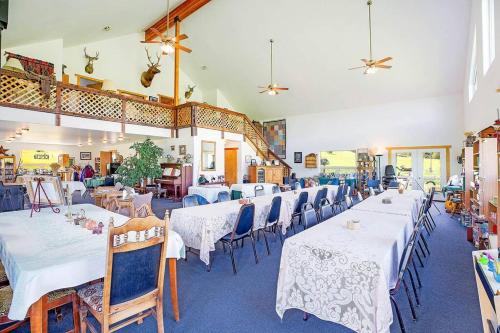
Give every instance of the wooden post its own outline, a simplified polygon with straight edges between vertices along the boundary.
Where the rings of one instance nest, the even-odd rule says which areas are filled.
[[[179,78],[180,56],[180,50],[177,48],[175,48],[174,55],[174,106],[180,105],[179,104]],[[174,21],[175,23],[175,37],[178,38],[180,34],[180,21],[179,17],[175,17]]]
[[[62,95],[61,86],[58,84],[57,84],[56,89],[56,109],[55,122],[55,126],[61,126],[61,98],[62,100],[61,93]]]

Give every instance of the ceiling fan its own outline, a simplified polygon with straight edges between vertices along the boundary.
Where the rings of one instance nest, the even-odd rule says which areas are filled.
[[[264,93],[266,92],[270,95],[277,95],[279,91],[282,91],[289,90],[289,88],[281,87],[276,83],[273,83],[273,44],[274,42],[272,38],[270,41],[271,65],[270,72],[270,83],[269,85],[265,87],[260,86],[257,88],[266,89],[262,91],[260,91],[260,93]]]
[[[385,69],[389,69],[393,66],[384,64],[384,63],[393,59],[392,57],[386,57],[382,59],[378,60],[373,60],[372,51],[372,37],[371,14],[371,10],[372,0],[368,0],[367,5],[368,5],[369,19],[369,47],[370,55],[369,60],[365,59],[361,59],[362,62],[364,62],[364,65],[359,67],[349,68],[349,70],[359,69],[364,68],[364,74],[374,74],[380,68]]]
[[[155,35],[160,38],[160,41],[141,41],[141,43],[145,43],[162,44],[160,48],[161,48],[163,54],[167,54],[167,55],[172,53],[177,49],[190,53],[193,51],[186,47],[179,44],[179,42],[189,37],[185,34],[182,34],[177,37],[173,36],[169,36],[169,27],[168,25],[170,21],[170,13],[169,0],[167,0],[167,27],[165,35],[164,35],[154,27],[150,28]]]

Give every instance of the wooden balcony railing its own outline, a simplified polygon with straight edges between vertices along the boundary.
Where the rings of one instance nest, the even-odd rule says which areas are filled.
[[[201,103],[190,102],[176,107],[170,107],[160,103],[147,101],[113,93],[58,82],[50,85],[48,89],[42,90],[43,83],[24,74],[0,69],[0,106],[4,106],[53,113],[57,116],[65,115],[132,124],[174,129],[185,128],[204,128],[241,134],[245,137],[246,141],[254,147],[260,157],[266,160],[273,159],[279,160],[286,169],[288,174],[290,166],[274,153],[258,129],[253,125],[251,120],[244,114]]]

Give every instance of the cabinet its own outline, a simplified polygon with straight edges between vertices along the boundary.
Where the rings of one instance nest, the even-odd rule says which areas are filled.
[[[249,166],[249,179],[250,183],[269,183],[281,185],[283,184],[284,169],[283,166]]]
[[[305,168],[317,168],[318,164],[317,163],[317,154],[313,153],[312,153],[305,156]]]

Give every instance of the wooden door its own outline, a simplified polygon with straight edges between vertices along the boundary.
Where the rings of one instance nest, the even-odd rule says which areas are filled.
[[[107,165],[112,162],[112,152],[110,151],[101,151],[100,154],[100,172],[101,176],[106,176],[107,174]]]
[[[238,152],[238,148],[225,148],[225,174],[224,174],[227,185],[230,186],[238,182],[238,158],[237,160]]]

